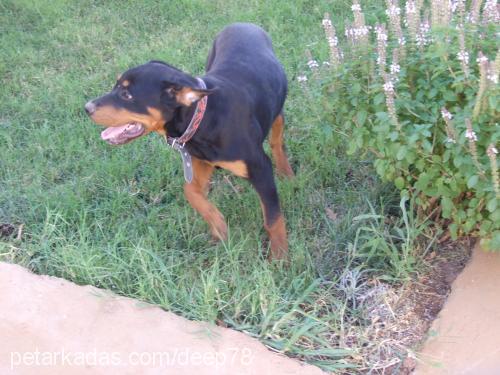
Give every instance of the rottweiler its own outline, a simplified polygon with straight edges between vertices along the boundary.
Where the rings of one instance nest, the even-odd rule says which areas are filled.
[[[284,130],[283,108],[287,93],[287,80],[283,67],[275,55],[270,37],[262,28],[250,23],[235,23],[224,28],[216,37],[206,63],[206,74],[201,77],[194,77],[164,62],[154,61],[132,68],[121,75],[110,92],[87,103],[84,108],[93,121],[107,128],[101,133],[102,140],[114,145],[124,144],[148,133],[155,132],[165,137],[171,145],[183,155],[186,178],[184,193],[187,200],[209,225],[212,236],[216,239],[223,240],[227,238],[227,226],[223,216],[217,208],[207,200],[207,191],[214,168],[219,167],[248,180],[258,193],[264,217],[264,226],[270,237],[270,260],[286,260],[288,256],[288,243],[284,217],[281,211],[271,160],[264,151],[263,143],[270,130],[269,144],[278,174],[289,177],[294,176],[284,148],[283,134]]]

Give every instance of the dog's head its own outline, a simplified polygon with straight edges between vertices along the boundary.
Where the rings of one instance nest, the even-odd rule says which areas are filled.
[[[173,119],[177,110],[184,106],[189,107],[206,95],[210,94],[213,90],[200,89],[195,78],[165,63],[157,61],[153,61],[128,70],[119,77],[111,92],[88,102],[85,106],[86,111],[93,121],[107,128],[101,133],[102,139],[111,144],[117,145],[127,143],[134,139],[151,132],[157,132],[161,134],[166,134],[165,125]]]

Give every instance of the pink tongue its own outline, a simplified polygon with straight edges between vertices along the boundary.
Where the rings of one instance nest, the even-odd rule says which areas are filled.
[[[101,137],[103,140],[107,140],[115,138],[121,135],[126,130],[129,125],[125,125],[116,127],[110,127],[101,132]]]
[[[123,144],[128,142],[142,135],[145,130],[144,126],[140,123],[130,123],[125,125],[114,127],[110,127],[104,130],[101,134],[101,138],[107,142],[114,145]]]

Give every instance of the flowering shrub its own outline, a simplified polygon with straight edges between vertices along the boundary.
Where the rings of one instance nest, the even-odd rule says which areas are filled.
[[[432,219],[447,231],[444,236],[476,235],[486,239],[485,245],[492,249],[500,249],[500,190],[497,162],[500,133],[499,120],[499,85],[500,55],[497,50],[500,20],[496,1],[488,0],[480,10],[482,1],[473,1],[468,13],[464,1],[431,0],[429,9],[424,9],[423,2],[408,0],[402,10],[397,0],[387,0],[387,26],[383,23],[372,26],[366,25],[359,1],[354,1],[352,8],[354,21],[345,31],[346,43],[342,52],[335,30],[327,13],[322,23],[329,46],[330,60],[328,69],[321,68],[321,80],[326,109],[333,117],[334,130],[346,137],[348,153],[371,152],[376,170],[382,178],[392,181],[404,196],[412,196],[418,205],[420,216]],[[308,76],[302,75],[298,78],[304,85]],[[314,75],[318,78],[318,64],[314,64]]]

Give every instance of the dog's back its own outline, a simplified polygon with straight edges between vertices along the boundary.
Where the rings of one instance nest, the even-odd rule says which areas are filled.
[[[245,23],[235,23],[224,28],[216,37],[207,61],[206,68],[207,74],[222,77],[246,92],[247,96],[253,100],[254,112],[257,116],[266,135],[274,119],[281,113],[287,93],[287,80],[283,67],[275,55],[270,37],[263,29],[253,24]]]

